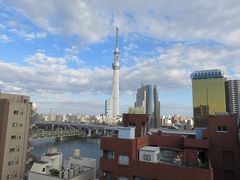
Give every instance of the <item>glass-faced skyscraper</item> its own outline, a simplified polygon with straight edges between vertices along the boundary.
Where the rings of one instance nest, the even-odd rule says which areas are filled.
[[[192,84],[193,109],[194,122],[194,126],[197,127],[206,127],[207,125],[207,116],[212,113],[219,112],[226,112],[225,90],[224,80],[224,73],[222,70],[214,69],[212,70],[205,70],[195,71],[191,74]]]
[[[150,116],[150,122],[149,127],[154,128],[156,128],[160,126],[160,103],[158,100],[158,96],[157,87],[155,86],[149,85],[145,85],[145,87],[142,83],[141,89],[140,87],[137,91],[136,98],[135,107],[139,107],[139,108],[143,107],[144,109],[144,113],[149,114]]]

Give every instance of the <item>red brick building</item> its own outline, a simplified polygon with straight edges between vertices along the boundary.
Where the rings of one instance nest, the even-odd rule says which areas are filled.
[[[210,117],[209,115],[208,130],[209,146],[208,155],[212,165],[214,174],[214,179],[219,180],[240,180],[240,153],[239,138],[240,132],[237,126],[237,122],[234,116],[225,115],[221,116],[215,116],[211,115]]]
[[[124,127],[119,129],[118,136],[101,137],[101,147],[103,154],[100,160],[100,179],[105,180],[115,179],[126,180],[148,180],[153,179],[176,180],[195,179],[193,180],[232,179],[240,179],[240,163],[239,158],[240,150],[238,144],[236,120],[233,116],[209,116],[209,126],[208,130],[200,130],[201,135],[195,136],[195,133],[191,133],[182,131],[177,132],[167,131],[159,131],[157,134],[151,135],[148,128],[148,115],[141,114],[123,114],[123,123]]]

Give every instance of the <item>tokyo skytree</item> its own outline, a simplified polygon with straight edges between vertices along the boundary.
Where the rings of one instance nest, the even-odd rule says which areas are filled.
[[[114,61],[112,65],[113,71],[113,77],[112,94],[112,116],[114,117],[119,116],[119,77],[120,67],[119,60],[119,56],[118,41],[118,27],[116,27],[116,43],[114,53]]]

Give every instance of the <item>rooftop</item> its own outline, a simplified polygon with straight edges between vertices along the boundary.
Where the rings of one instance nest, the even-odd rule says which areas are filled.
[[[150,151],[154,151],[154,152],[160,149],[159,147],[151,146],[145,146],[141,148],[138,150]]]
[[[194,71],[193,74],[192,72],[190,76],[192,80],[203,79],[219,78],[223,78],[224,76],[224,72],[222,70],[218,69],[213,69],[209,70],[202,70]]]

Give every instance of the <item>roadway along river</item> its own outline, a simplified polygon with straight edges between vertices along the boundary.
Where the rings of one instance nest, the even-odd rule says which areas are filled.
[[[53,139],[36,140],[32,142],[34,148],[31,153],[39,160],[42,154],[47,152],[49,148],[53,147],[57,147],[58,151],[62,152],[64,157],[65,158],[71,156],[73,156],[74,151],[77,147],[80,151],[81,156],[86,157],[97,159],[97,173],[98,175],[99,163],[99,159],[101,155],[100,144],[100,138],[69,138],[67,139],[62,140],[64,141],[57,142]]]

